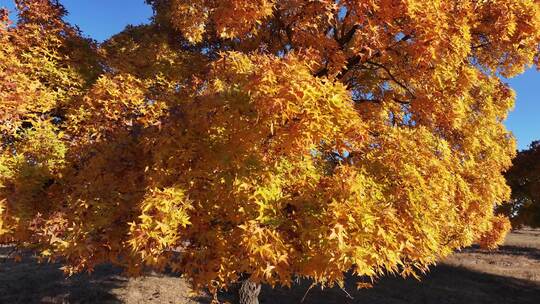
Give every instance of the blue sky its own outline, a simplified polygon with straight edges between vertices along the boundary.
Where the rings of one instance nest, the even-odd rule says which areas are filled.
[[[78,25],[85,34],[99,41],[103,41],[111,35],[120,31],[128,24],[137,24],[146,23],[152,14],[151,8],[145,4],[143,0],[65,0],[61,2],[65,5],[69,12],[67,19],[70,23]],[[540,72],[531,68],[525,73],[507,81],[516,92],[517,97],[515,109],[510,114],[505,123],[509,130],[513,132],[517,139],[519,149],[524,149],[535,139],[540,140]],[[7,7],[13,10],[13,0],[0,0],[0,7]]]
[[[120,32],[126,25],[131,24],[135,25],[143,23],[147,23],[149,18],[152,14],[152,9],[141,0],[62,0],[61,2],[67,9],[69,13],[66,19],[72,24],[78,25],[85,34],[99,41],[103,41],[111,35]],[[0,7],[6,7],[12,11],[14,7],[14,0],[0,0]]]
[[[527,148],[530,143],[534,140],[540,140],[540,72],[533,67],[524,73],[506,81],[516,91],[516,102],[514,110],[510,113],[508,118],[505,122],[506,127],[513,132],[517,139],[519,149]]]

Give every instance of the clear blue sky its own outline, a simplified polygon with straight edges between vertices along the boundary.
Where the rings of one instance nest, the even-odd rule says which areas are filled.
[[[534,140],[540,140],[540,72],[534,68],[530,68],[525,73],[508,80],[507,81],[516,93],[516,102],[514,110],[510,113],[508,118],[505,123],[508,129],[513,132],[517,139],[519,149],[525,149]]]
[[[147,23],[152,14],[152,9],[141,0],[62,0],[61,2],[67,9],[69,13],[66,19],[72,24],[78,25],[85,34],[99,41],[103,41],[111,35],[120,32],[126,25],[131,24],[135,25],[143,23]],[[0,0],[0,7],[6,7],[12,11],[14,7],[14,0]]]
[[[146,5],[143,0],[65,0],[61,2],[65,5],[69,12],[67,19],[70,23],[78,25],[85,34],[99,41],[103,41],[111,35],[120,31],[128,24],[139,24],[147,22],[152,13],[151,8]],[[517,96],[515,109],[510,113],[509,117],[505,123],[509,130],[513,132],[517,139],[519,150],[527,147],[531,141],[536,139],[540,140],[540,72],[530,68],[527,72],[507,81],[516,92]],[[7,7],[13,10],[13,0],[0,0],[0,7]]]

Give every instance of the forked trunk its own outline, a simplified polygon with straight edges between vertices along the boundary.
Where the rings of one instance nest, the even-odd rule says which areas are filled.
[[[254,282],[249,279],[245,279],[247,280],[242,281],[241,286],[239,290],[239,304],[259,304],[258,297],[259,294],[261,290],[261,285]]]

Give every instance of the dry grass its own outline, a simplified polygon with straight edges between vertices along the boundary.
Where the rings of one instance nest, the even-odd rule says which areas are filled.
[[[528,229],[523,229],[508,235],[504,245],[497,250],[493,251],[483,250],[477,247],[467,248],[461,252],[453,255],[446,260],[445,264],[458,267],[463,267],[477,272],[525,280],[534,283],[540,284],[540,230]]]
[[[434,303],[438,304],[451,303],[540,303],[540,230],[526,229],[510,233],[505,244],[498,251],[488,251],[473,247],[455,254],[436,267],[420,281],[389,277],[380,280],[372,289],[356,290],[354,278],[349,280],[345,289],[349,292],[353,299],[349,298],[345,292],[338,288],[321,290],[317,288],[311,289],[307,295],[304,304],[336,303],[387,303],[394,304],[417,303]],[[65,279],[57,264],[39,264],[31,257],[26,257],[19,263],[8,261],[0,262],[0,303],[173,303],[210,303],[209,296],[190,297],[190,291],[186,282],[180,278],[164,275],[150,274],[144,278],[128,279],[122,276],[118,269],[107,266],[99,267],[92,276],[80,275]],[[265,287],[262,292],[261,304],[278,303],[282,304],[299,303],[309,286],[309,282],[302,282],[291,289],[272,289]],[[228,301],[232,300],[232,294],[220,294],[220,300]]]

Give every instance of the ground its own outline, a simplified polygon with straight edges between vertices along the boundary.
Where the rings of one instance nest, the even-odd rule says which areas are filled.
[[[291,289],[271,289],[265,286],[261,294],[261,304],[280,304],[299,303],[304,299],[304,304],[343,303],[368,303],[372,304],[383,303],[395,304],[416,303],[448,304],[453,303],[540,303],[540,230],[524,229],[509,234],[504,245],[495,251],[482,250],[477,247],[468,248],[451,256],[430,271],[421,281],[389,277],[383,278],[370,289],[356,290],[356,281],[350,278],[344,290],[338,288],[321,290],[313,287],[306,295],[310,282],[300,282]],[[93,275],[80,275],[65,279],[57,264],[39,264],[30,255],[18,263],[5,259],[8,248],[1,248],[0,253],[0,303],[126,303],[130,304],[145,303],[166,303],[199,304],[210,303],[210,298],[206,295],[194,295],[184,280],[174,276],[151,274],[143,278],[129,279],[122,276],[120,270],[107,266],[99,267]],[[233,295],[225,293],[220,295],[220,301],[231,301]]]

